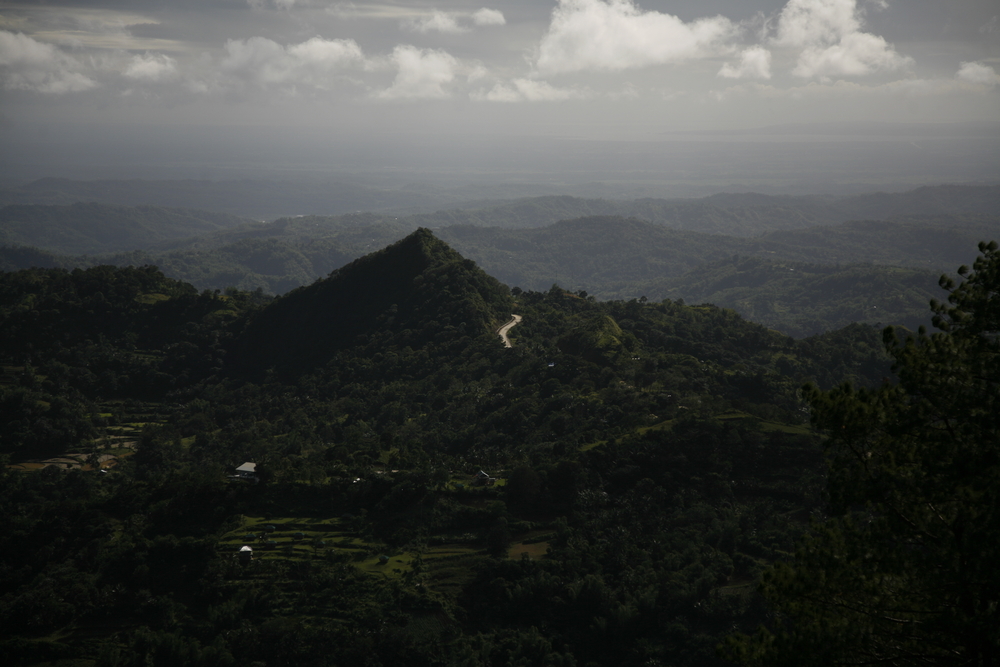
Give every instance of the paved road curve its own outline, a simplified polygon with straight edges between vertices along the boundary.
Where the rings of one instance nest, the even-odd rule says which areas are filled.
[[[498,329],[497,333],[507,348],[511,348],[512,345],[507,335],[510,329],[521,321],[522,319],[521,315],[511,314],[512,319]]]

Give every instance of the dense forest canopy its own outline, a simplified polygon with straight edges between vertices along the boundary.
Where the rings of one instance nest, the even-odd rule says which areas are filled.
[[[813,659],[827,640],[845,655],[873,654],[908,664],[879,648],[884,634],[876,619],[858,633],[838,633],[822,614],[793,600],[803,581],[829,596],[815,556],[824,536],[854,529],[878,548],[903,533],[878,504],[947,493],[956,478],[969,490],[945,507],[956,540],[915,563],[905,547],[892,552],[890,575],[945,624],[941,632],[911,639],[975,656],[996,649],[993,553],[968,551],[995,538],[994,483],[996,473],[996,247],[991,245],[933,312],[944,332],[885,347],[878,328],[860,323],[799,340],[747,321],[731,309],[644,297],[602,302],[582,290],[508,288],[424,228],[319,280],[279,297],[234,289],[201,291],[150,266],[31,269],[0,273],[0,456],[0,508],[9,525],[0,535],[0,648],[12,664],[194,665],[723,665],[732,657],[750,661]],[[972,607],[956,606],[927,585],[957,558]],[[850,460],[860,442],[878,444],[879,474]],[[522,317],[505,349],[495,332],[514,312]],[[953,468],[928,467],[950,445]],[[878,587],[850,586],[851,594],[881,596]],[[960,439],[940,436],[941,414]],[[250,478],[235,472],[246,461],[256,464]],[[869,575],[859,567],[836,581]],[[734,629],[744,634],[719,651]]]
[[[1000,580],[995,565],[1000,549],[1000,325],[1000,253],[996,242],[982,244],[974,268],[961,267],[962,284],[943,277],[942,286],[950,292],[946,303],[932,303],[938,333],[901,338],[890,328],[884,333],[900,382],[860,391],[846,384],[828,393],[809,387],[814,423],[829,433],[831,517],[801,543],[794,560],[777,565],[763,579],[762,591],[781,613],[776,623],[752,636],[731,641],[731,656],[753,665],[889,664],[894,665],[995,665],[1000,659]]]

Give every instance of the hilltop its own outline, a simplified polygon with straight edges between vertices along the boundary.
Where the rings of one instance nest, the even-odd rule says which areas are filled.
[[[507,288],[424,229],[419,229],[391,246],[357,260],[333,272],[329,277],[295,290],[271,303],[251,322],[238,344],[234,366],[256,376],[272,367],[284,373],[301,373],[327,361],[334,352],[352,345],[366,345],[368,336],[382,337],[384,345],[416,347],[434,341],[448,341],[458,337],[488,334],[509,317],[513,305]]]

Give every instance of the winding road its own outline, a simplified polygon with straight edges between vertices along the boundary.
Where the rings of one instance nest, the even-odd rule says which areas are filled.
[[[522,319],[521,315],[511,314],[512,319],[506,323],[497,330],[497,333],[507,348],[511,348],[512,346],[507,334],[511,328],[518,324]]]

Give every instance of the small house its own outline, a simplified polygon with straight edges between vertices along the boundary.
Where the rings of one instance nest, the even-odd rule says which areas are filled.
[[[238,557],[241,564],[245,564],[251,562],[253,558],[253,551],[251,547],[245,544],[238,552]]]
[[[240,480],[255,483],[259,481],[256,472],[256,463],[252,462],[246,462],[235,469],[235,474],[230,476],[231,479]]]
[[[491,477],[484,471],[480,470],[474,477],[472,482],[473,486],[492,486],[496,483],[496,478]]]

